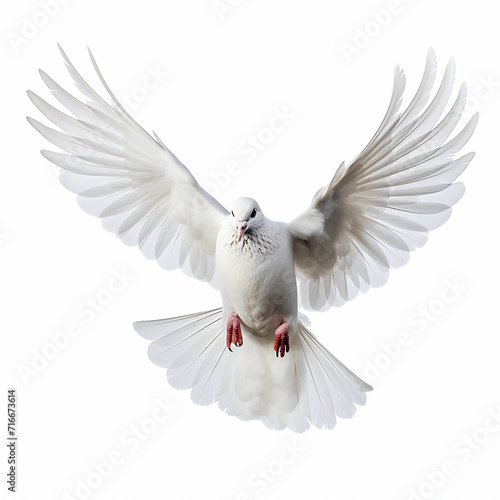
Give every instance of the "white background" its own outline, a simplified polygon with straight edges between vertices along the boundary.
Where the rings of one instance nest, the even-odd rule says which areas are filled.
[[[42,1],[11,2],[2,22],[2,179],[0,183],[1,355],[4,410],[0,415],[1,436],[6,434],[6,389],[14,386],[18,393],[18,499],[92,498],[98,500],[228,498],[276,499],[295,498],[339,499],[382,498],[497,499],[499,495],[500,427],[490,416],[500,411],[498,344],[497,144],[500,83],[498,17],[490,2],[418,1],[242,1],[218,13],[212,0],[117,2],[74,0],[50,5],[51,16],[43,14]],[[407,75],[407,98],[417,88],[429,46],[435,47],[441,73],[449,57],[455,56],[458,81],[466,81],[470,91],[467,112],[481,111],[479,125],[467,148],[478,154],[461,178],[468,188],[446,225],[432,233],[427,245],[413,254],[408,265],[392,272],[388,284],[328,313],[310,315],[312,329],[331,351],[376,388],[352,420],[341,420],[333,431],[311,430],[302,435],[271,431],[258,422],[245,423],[221,413],[216,406],[199,407],[168,385],[163,371],[147,360],[147,343],[133,331],[132,321],[165,317],[219,306],[218,293],[178,272],[166,272],[103,230],[99,222],[80,210],[71,194],[59,185],[55,169],[38,152],[50,145],[27,124],[25,115],[41,116],[24,94],[28,88],[54,103],[36,71],[40,66],[71,92],[76,92],[55,45],[59,41],[82,74],[94,85],[96,79],[85,49],[89,45],[116,96],[136,95],[131,112],[146,129],[154,130],[203,183],[219,178],[218,199],[227,206],[240,195],[256,197],[268,217],[289,221],[307,206],[314,192],[328,181],[339,164],[360,152],[382,119],[391,92],[394,66],[401,63]],[[267,126],[277,108],[295,116],[251,162],[239,150],[244,142]],[[128,276],[125,287],[94,318],[87,314],[89,297],[105,298],[114,271]],[[76,322],[79,334],[54,349],[53,337]],[[152,67],[161,72],[156,86],[145,92],[139,87]],[[238,162],[237,175],[217,175],[232,161]],[[399,349],[393,342],[405,331],[412,344]],[[167,419],[157,399],[176,405]],[[341,44],[364,45],[347,58]],[[7,470],[7,447],[1,446],[1,471]],[[137,426],[144,441],[130,439]],[[1,494],[8,488],[2,471]],[[120,460],[110,470],[110,456]]]

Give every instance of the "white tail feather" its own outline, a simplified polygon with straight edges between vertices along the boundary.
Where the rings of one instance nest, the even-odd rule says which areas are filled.
[[[303,432],[311,426],[330,429],[336,424],[336,417],[347,418],[354,416],[357,406],[366,402],[366,392],[372,389],[332,355],[302,323],[298,324],[297,331],[290,339],[290,352],[278,360],[273,349],[273,339],[261,339],[243,330],[243,346],[228,351],[225,344],[225,333],[222,323],[223,311],[218,309],[167,319],[133,323],[138,334],[152,341],[148,350],[149,357],[155,364],[167,368],[167,379],[174,388],[191,389],[191,398],[195,403],[203,405],[217,402],[222,411],[244,420],[259,419],[270,428],[278,430],[288,428],[296,432]]]

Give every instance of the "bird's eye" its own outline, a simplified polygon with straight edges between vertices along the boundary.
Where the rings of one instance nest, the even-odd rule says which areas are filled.
[[[255,217],[257,213],[257,209],[255,208],[254,208],[250,216],[252,217],[250,218],[254,218]]]
[[[234,211],[231,211],[231,214],[234,218]]]

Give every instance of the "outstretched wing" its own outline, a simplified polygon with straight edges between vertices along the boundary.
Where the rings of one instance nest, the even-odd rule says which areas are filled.
[[[46,74],[40,71],[43,80],[58,100],[73,116],[61,112],[30,91],[28,96],[37,107],[60,131],[52,129],[29,117],[28,121],[47,139],[68,154],[42,151],[43,156],[62,168],[59,179],[66,188],[78,195],[78,203],[86,212],[101,218],[104,228],[114,233],[127,245],[138,245],[145,257],[156,259],[163,268],[172,269],[179,267],[187,274],[214,285],[215,251],[217,233],[228,212],[199,185],[191,173],[163,144],[158,137],[153,138],[133,119],[116,99],[103,79],[92,55],[89,51],[93,65],[111,100],[111,105],[99,96],[83,79],[60,48],[69,73],[86,102],[78,100],[63,89]]]
[[[471,153],[453,159],[470,138],[477,121],[477,114],[450,140],[448,139],[458,123],[465,105],[466,90],[463,84],[455,101],[439,123],[450,97],[454,80],[454,60],[449,62],[440,85],[430,104],[426,107],[435,79],[436,65],[435,55],[431,49],[428,55],[423,78],[415,96],[404,112],[398,113],[405,84],[404,73],[396,68],[394,90],[388,111],[377,132],[363,151],[349,166],[341,165],[329,185],[319,190],[308,209],[288,225],[294,244],[294,256],[302,303],[306,308],[317,310],[340,305],[372,287],[381,286],[386,282],[390,268],[399,267],[408,261],[410,252],[426,243],[428,231],[438,227],[448,219],[453,205],[459,200],[464,191],[463,184],[453,182],[464,170],[475,154]]]

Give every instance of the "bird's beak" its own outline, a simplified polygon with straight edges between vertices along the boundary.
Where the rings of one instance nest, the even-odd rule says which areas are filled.
[[[240,241],[247,228],[247,222],[245,221],[240,221],[237,223],[238,237],[238,242]]]

